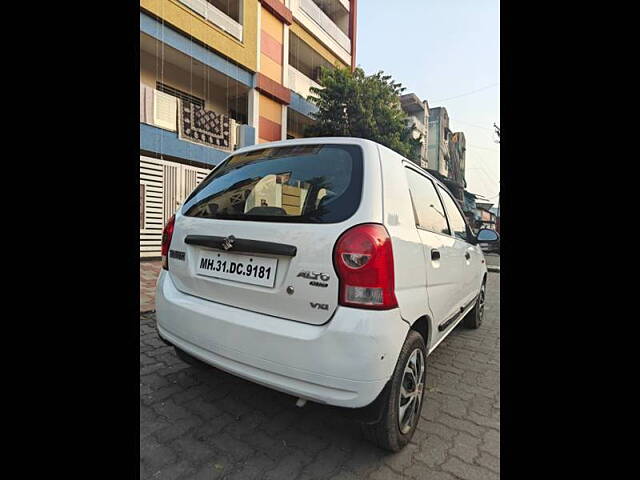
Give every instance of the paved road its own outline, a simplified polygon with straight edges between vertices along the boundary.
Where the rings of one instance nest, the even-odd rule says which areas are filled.
[[[500,266],[500,255],[491,253],[492,254],[485,254],[485,258],[487,262],[487,265],[498,266]]]
[[[500,402],[499,378],[500,363],[499,274],[489,273],[488,293],[485,322],[479,330],[471,331],[458,326],[429,358],[427,366],[427,388],[421,421],[412,442],[401,452],[394,454],[381,450],[362,439],[358,426],[337,416],[323,406],[310,403],[301,409],[294,406],[295,398],[242,380],[215,369],[196,369],[181,362],[156,336],[153,313],[140,314],[140,478],[145,479],[339,479],[394,479],[409,478],[435,480],[487,480],[499,478]]]

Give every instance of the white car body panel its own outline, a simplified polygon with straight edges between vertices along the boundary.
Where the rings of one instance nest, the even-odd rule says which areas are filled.
[[[292,140],[257,145],[237,150],[234,154],[267,147],[328,143],[361,146],[363,153],[363,187],[360,205],[354,215],[343,222],[332,224],[299,224],[188,217],[177,211],[174,233],[170,248],[186,252],[186,262],[169,260],[169,271],[163,270],[158,278],[156,300],[156,317],[160,337],[208,364],[263,385],[302,398],[332,405],[353,408],[369,405],[377,397],[392,376],[401,349],[411,325],[425,317],[428,323],[427,352],[431,353],[472,307],[487,271],[481,248],[448,235],[441,235],[417,228],[405,171],[408,161],[393,151],[368,140],[341,137]],[[388,310],[361,309],[338,306],[338,279],[333,263],[333,249],[340,235],[350,228],[361,223],[382,223],[391,237],[394,261],[395,292],[399,307]],[[235,237],[291,244],[297,247],[296,256],[279,258],[274,288],[194,275],[198,248],[183,242],[187,234],[203,234]],[[330,274],[327,289],[311,288],[297,273],[308,270]],[[309,301],[330,305],[327,310],[309,309]],[[441,260],[433,263],[430,252],[434,248],[441,250]],[[437,180],[413,164],[409,165],[438,184]],[[437,326],[455,317],[441,333]],[[287,286],[295,287],[296,295],[285,294]]]
[[[338,307],[331,321],[321,326],[289,321],[189,296],[177,290],[167,271],[162,270],[157,282],[156,313],[158,330],[162,337],[198,359],[241,377],[292,395],[322,403],[353,408],[365,406],[376,398],[391,375],[409,327],[399,316],[398,310],[374,311]]]
[[[385,226],[392,239],[393,248],[396,298],[403,318],[411,323],[426,314],[432,317],[429,301],[427,296],[424,255],[418,231],[415,226],[415,219],[408,188],[408,184],[402,163],[405,159],[386,147],[379,146],[381,167],[383,175],[384,209]]]

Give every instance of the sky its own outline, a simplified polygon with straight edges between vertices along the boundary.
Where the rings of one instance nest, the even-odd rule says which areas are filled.
[[[493,129],[493,122],[500,126],[500,99],[499,0],[358,0],[358,13],[356,62],[368,75],[381,70],[406,87],[405,93],[414,93],[422,100],[427,100],[430,108],[444,106],[449,114],[451,131],[463,131],[466,139],[466,171],[467,191],[482,195],[497,206],[500,175],[500,152]]]

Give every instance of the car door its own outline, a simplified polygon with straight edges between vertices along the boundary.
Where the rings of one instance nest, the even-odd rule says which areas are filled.
[[[437,188],[446,210],[448,220],[452,235],[455,239],[454,246],[455,256],[458,260],[461,269],[460,274],[459,293],[458,295],[460,308],[465,308],[474,301],[479,289],[481,280],[479,276],[481,273],[481,267],[480,263],[483,259],[482,253],[478,251],[478,247],[469,242],[470,229],[468,228],[463,215],[457,203],[448,191],[438,185]]]
[[[429,304],[433,317],[433,322],[436,327],[432,331],[432,346],[436,345],[444,334],[447,328],[458,315],[460,311],[460,283],[462,279],[462,262],[465,256],[456,247],[456,238],[451,235],[444,207],[432,180],[415,169],[406,166],[406,172],[412,201],[416,218],[416,224],[423,247],[426,267],[425,280]]]

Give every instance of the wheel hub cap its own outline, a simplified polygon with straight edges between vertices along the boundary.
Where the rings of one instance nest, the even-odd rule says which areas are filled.
[[[480,293],[479,306],[479,319],[482,320],[484,315],[485,299],[485,287],[483,284],[483,286]]]
[[[421,349],[415,349],[409,357],[404,369],[400,388],[398,417],[399,429],[404,434],[410,431],[414,424],[417,423],[424,387],[425,367],[424,356]]]

